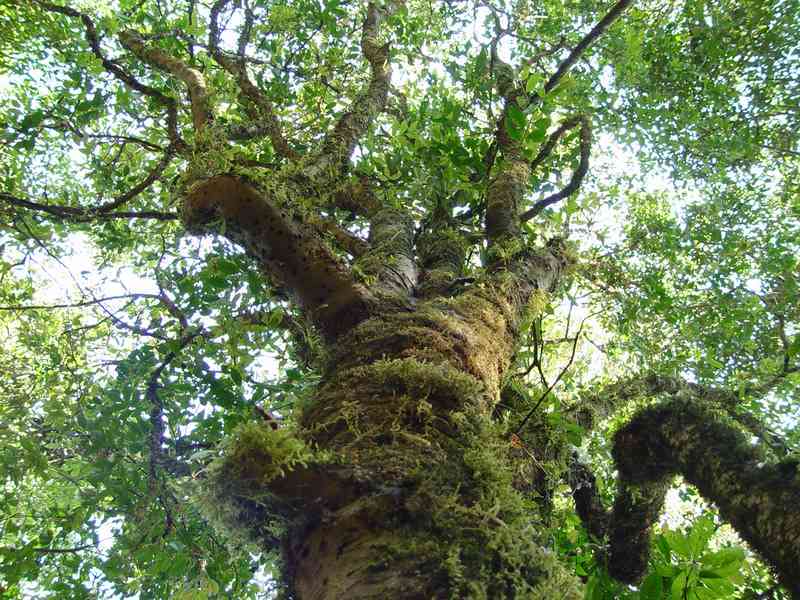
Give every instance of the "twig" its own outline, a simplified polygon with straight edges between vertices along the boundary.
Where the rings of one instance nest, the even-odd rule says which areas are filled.
[[[587,320],[599,313],[592,313],[584,318],[580,325],[573,344],[570,357],[567,363],[562,369],[556,378],[540,397],[534,406],[525,417],[515,431],[515,435],[519,435],[523,427],[537,410],[541,404],[559,382],[574,361],[577,345],[584,325]]]

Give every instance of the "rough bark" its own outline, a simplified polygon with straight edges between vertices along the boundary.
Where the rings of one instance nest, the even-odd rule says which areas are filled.
[[[229,528],[242,530],[263,545],[281,545],[289,590],[302,599],[467,597],[476,598],[581,598],[580,585],[545,547],[543,521],[533,502],[515,488],[512,475],[532,459],[511,451],[509,435],[492,417],[516,345],[520,324],[531,309],[531,299],[552,290],[568,261],[557,244],[518,260],[454,297],[428,300],[399,308],[390,301],[339,337],[330,347],[323,379],[294,431],[246,430],[230,443],[225,456],[211,471],[211,503],[228,507],[220,518]]]

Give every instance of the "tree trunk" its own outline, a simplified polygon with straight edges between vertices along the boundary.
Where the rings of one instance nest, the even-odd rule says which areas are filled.
[[[301,410],[296,429],[274,431],[264,425],[247,426],[228,445],[225,457],[210,468],[210,503],[216,504],[222,523],[264,546],[281,545],[285,580],[290,597],[319,600],[338,598],[582,598],[579,582],[561,566],[541,536],[546,518],[529,490],[534,459],[513,446],[507,426],[493,417],[505,374],[510,364],[523,318],[543,309],[545,290],[551,287],[563,263],[553,253],[528,259],[524,276],[504,271],[458,295],[399,306],[391,302],[329,345],[325,374],[312,400]]]

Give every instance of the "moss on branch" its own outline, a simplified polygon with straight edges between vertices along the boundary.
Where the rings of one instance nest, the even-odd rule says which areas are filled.
[[[671,401],[642,410],[615,435],[613,454],[622,481],[630,485],[647,486],[655,484],[674,474],[680,474],[709,501],[716,504],[720,513],[738,532],[778,573],[779,581],[795,595],[800,594],[800,573],[797,568],[800,563],[800,472],[796,458],[771,463],[760,447],[753,445],[746,435],[732,423],[730,419],[686,398],[676,397]]]

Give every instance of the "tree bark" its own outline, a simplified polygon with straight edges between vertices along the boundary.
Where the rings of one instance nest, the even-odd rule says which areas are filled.
[[[535,502],[522,491],[513,474],[526,471],[532,458],[512,450],[510,432],[492,417],[524,318],[543,307],[542,297],[553,288],[568,261],[556,245],[521,259],[454,297],[439,297],[397,307],[391,300],[329,344],[325,372],[312,400],[303,408],[296,429],[274,431],[263,425],[250,426],[229,443],[225,456],[210,469],[210,502],[219,504],[224,525],[267,547],[280,546],[287,588],[293,598],[321,600],[337,598],[581,598],[581,583],[561,565],[543,537],[544,519]]]

